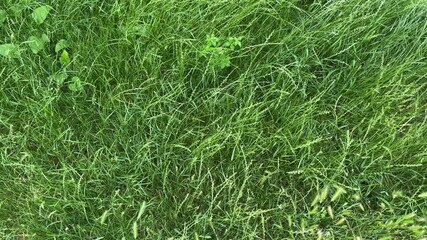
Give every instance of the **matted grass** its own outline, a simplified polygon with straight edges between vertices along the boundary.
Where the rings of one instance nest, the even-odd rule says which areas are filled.
[[[1,0],[0,9],[0,239],[348,239],[421,239],[426,236],[427,217],[427,2],[423,0],[338,0],[332,1],[264,0],[227,1],[151,0],[113,0],[59,1]]]

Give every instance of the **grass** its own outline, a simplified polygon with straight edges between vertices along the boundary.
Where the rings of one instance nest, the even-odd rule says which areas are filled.
[[[62,1],[4,0],[0,3],[0,95],[0,239],[339,239],[421,239],[427,236],[427,4],[426,0],[347,0],[325,1],[315,0],[175,1],[110,0]]]

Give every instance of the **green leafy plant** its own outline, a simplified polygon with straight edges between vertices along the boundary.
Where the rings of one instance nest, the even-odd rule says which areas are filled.
[[[27,42],[30,48],[35,55],[45,48],[46,43],[49,43],[50,41],[49,37],[45,34],[44,34],[40,36],[30,36]]]
[[[224,47],[228,48],[229,50],[233,51],[236,49],[234,48],[240,47],[242,46],[241,42],[243,38],[244,37],[231,37],[227,38],[227,39],[224,44]]]
[[[217,37],[212,34],[207,35],[204,47],[202,51],[202,55],[208,59],[211,66],[215,68],[222,69],[231,65],[230,55],[237,47],[241,47],[241,43],[242,37],[230,37],[226,39],[222,39]]]
[[[47,5],[43,6],[42,6],[35,9],[34,10],[31,16],[33,16],[32,17],[36,23],[40,25],[41,24],[45,21],[48,15],[50,10],[51,10],[51,7]]]
[[[59,72],[53,75],[52,78],[56,83],[59,86],[63,84],[68,77],[68,74],[64,71],[60,71],[62,72]]]
[[[28,6],[28,4],[22,3],[17,3],[13,5],[9,8],[13,16],[18,17],[16,16],[20,16],[24,9],[25,10]]]
[[[71,60],[70,59],[69,53],[64,49],[61,54],[60,57],[60,63],[64,66],[68,66],[66,65],[70,64]]]
[[[13,44],[3,44],[1,45],[0,46],[0,55],[4,57],[16,57],[19,53],[19,47],[17,45]]]
[[[74,92],[78,92],[83,90],[83,87],[82,82],[79,77],[74,76],[69,84],[69,89]]]

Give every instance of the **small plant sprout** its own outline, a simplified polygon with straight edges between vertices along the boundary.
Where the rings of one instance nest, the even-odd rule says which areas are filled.
[[[231,65],[231,59],[230,55],[237,47],[241,47],[241,43],[242,37],[230,37],[226,39],[219,38],[211,34],[207,35],[202,53],[203,56],[209,60],[209,63],[212,67],[222,69]]]
[[[82,82],[79,77],[74,76],[71,80],[71,82],[69,84],[69,89],[74,92],[79,92],[83,90],[83,87]]]

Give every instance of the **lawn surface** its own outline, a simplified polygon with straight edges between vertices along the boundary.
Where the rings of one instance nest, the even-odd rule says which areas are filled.
[[[69,1],[1,0],[0,8],[0,239],[338,239],[422,239],[427,233],[427,0],[247,0],[243,1],[171,0],[101,0]]]

